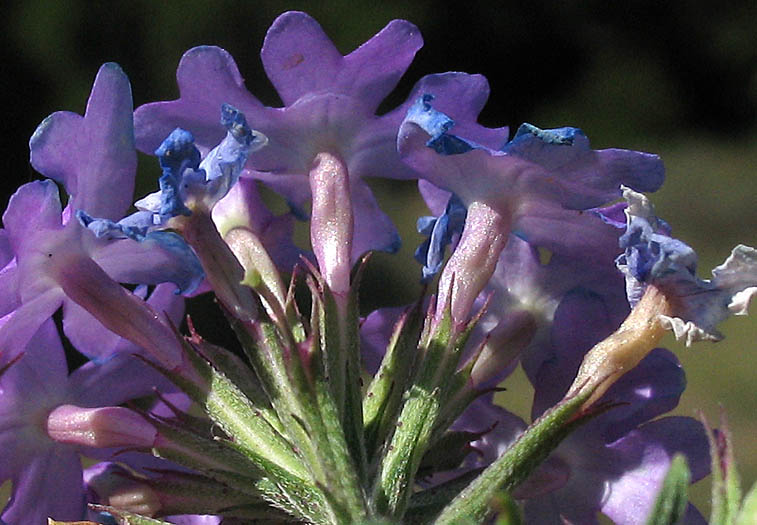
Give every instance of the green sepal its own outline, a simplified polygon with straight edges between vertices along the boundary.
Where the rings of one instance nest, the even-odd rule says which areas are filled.
[[[173,525],[169,522],[160,520],[125,511],[114,507],[104,505],[90,504],[88,506],[93,512],[104,512],[110,514],[115,520],[118,525]]]
[[[190,473],[174,471],[158,471],[161,476],[138,480],[151,487],[157,495],[161,503],[159,515],[194,514],[219,514],[226,508],[253,504],[259,506],[264,502],[262,495],[254,496],[234,489],[225,484],[221,484],[211,478],[201,475]]]
[[[318,330],[318,323],[312,325],[314,332],[301,344],[295,344],[293,333],[282,334],[276,325],[262,311],[260,317],[253,323],[237,323],[234,327],[247,354],[271,399],[273,407],[286,430],[286,434],[300,457],[301,467],[308,470],[310,482],[322,489],[328,506],[336,518],[345,521],[363,516],[365,512],[365,505],[353,465],[344,443],[343,432],[337,415],[336,420],[328,414],[336,413],[325,405],[334,404],[325,380],[316,381],[317,374],[323,377],[321,370],[309,368],[311,363],[320,363],[317,354],[320,350]],[[328,425],[335,430],[331,432],[326,430]],[[313,304],[314,311],[320,307]],[[324,424],[324,413],[328,423]]]
[[[340,422],[350,455],[353,459],[360,480],[364,483],[367,477],[367,458],[364,437],[364,423],[361,388],[361,363],[358,307],[359,303],[358,290],[368,256],[366,255],[358,263],[351,279],[351,287],[347,296],[335,295],[317,272],[313,272],[313,278],[308,280],[313,300],[313,318],[310,325],[314,329],[317,322],[319,329],[320,354],[325,360],[325,377],[332,394],[332,398],[339,415]]]
[[[691,479],[691,474],[685,456],[677,452],[673,458],[660,490],[645,525],[675,525],[684,516],[688,503],[688,489]]]
[[[251,455],[273,463],[302,479],[310,479],[310,474],[299,456],[294,452],[291,444],[264,418],[262,413],[227,376],[214,367],[194,352],[188,352],[193,365],[198,372],[205,377],[208,383],[201,399],[195,399],[201,405],[209,416],[237,445],[250,451]]]
[[[460,519],[472,518],[479,523],[484,523],[492,511],[490,503],[496,494],[502,490],[509,492],[527,478],[530,474],[560,443],[572,430],[598,413],[599,410],[580,412],[582,405],[589,397],[593,389],[563,400],[530,425],[511,447],[488,467],[467,487],[445,507],[434,522],[435,525],[459,523]]]
[[[256,488],[267,501],[294,516],[315,524],[334,524],[334,517],[331,512],[334,506],[328,495],[319,488],[293,476],[288,472],[275,465],[271,464],[264,467],[268,477],[256,485]],[[255,462],[258,458],[250,457],[250,451],[230,441],[228,445]]]
[[[509,492],[504,491],[500,491],[494,498],[490,504],[497,516],[494,525],[521,525],[523,521],[520,510],[515,500]]]
[[[422,316],[422,304],[420,300],[404,312],[396,323],[391,337],[379,369],[368,386],[363,401],[363,409],[365,440],[368,455],[371,459],[392,429],[392,423],[396,420],[402,401],[402,396],[410,381],[420,336]]]
[[[755,483],[749,491],[743,501],[741,509],[736,519],[735,525],[754,525],[757,521],[757,483]]]
[[[422,458],[428,448],[436,418],[439,412],[439,402],[440,392],[438,388],[428,391],[417,385],[413,385],[396,424],[394,433],[388,446],[384,447],[373,491],[373,502],[378,514],[398,519],[404,514],[414,487],[415,478]]]
[[[186,340],[192,345],[196,351],[208,361],[212,367],[224,374],[252,403],[266,421],[280,433],[284,432],[283,427],[255,373],[242,359],[226,349],[210,343],[201,338],[192,328],[191,337]]]
[[[700,419],[704,425],[710,448],[711,462],[712,487],[711,498],[712,507],[710,519],[710,525],[733,525],[738,514],[741,503],[742,493],[740,485],[740,481],[736,467],[731,435],[726,418],[725,413],[721,411],[720,420],[720,428],[717,432],[711,428],[703,414],[699,414]]]
[[[366,504],[362,489],[362,482],[365,478],[365,454],[362,439],[362,415],[360,411],[360,422],[350,423],[349,428],[343,426],[347,422],[352,422],[352,418],[345,418],[344,404],[340,406],[335,397],[339,389],[347,387],[345,382],[335,390],[334,385],[340,375],[344,382],[348,374],[348,348],[342,345],[346,342],[340,320],[344,318],[332,295],[315,272],[306,279],[312,296],[311,327],[310,341],[312,346],[310,373],[313,403],[308,403],[308,421],[311,438],[322,464],[327,486],[331,494],[339,496],[340,506],[354,521],[366,517]],[[347,435],[348,430],[352,439],[348,442]],[[353,325],[357,331],[357,317]],[[357,398],[358,405],[360,398],[358,389]],[[347,394],[345,389],[340,394]],[[357,428],[359,435],[354,435]]]
[[[153,419],[150,421],[157,429],[160,437],[152,451],[155,456],[166,459],[201,472],[214,479],[235,489],[256,497],[260,495],[255,485],[264,476],[264,472],[255,464],[248,461],[245,456],[233,448],[228,446],[229,442],[224,440],[211,439],[168,423]]]
[[[257,525],[266,524],[277,525],[285,523],[302,523],[301,519],[293,516],[279,509],[266,504],[248,504],[224,508],[214,513],[229,518],[235,518],[232,522],[240,523],[235,520],[245,520],[241,523],[251,523]]]

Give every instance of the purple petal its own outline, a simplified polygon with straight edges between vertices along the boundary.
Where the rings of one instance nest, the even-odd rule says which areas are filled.
[[[563,525],[570,524],[593,525],[599,523],[597,515],[598,509],[593,500],[587,500],[587,491],[570,485],[559,492],[533,499],[526,500],[524,507],[524,522],[542,525]],[[602,496],[597,494],[595,499]]]
[[[274,216],[260,197],[256,181],[249,177],[240,177],[239,181],[232,188],[227,196],[218,203],[212,210],[212,217],[222,236],[235,227],[248,228],[260,239],[274,262],[281,270],[289,272],[298,263],[301,252],[294,244],[292,238],[294,230],[294,216],[290,214]]]
[[[528,203],[513,226],[513,234],[535,246],[547,248],[552,252],[588,260],[596,267],[604,267],[606,272],[618,273],[614,267],[614,260],[620,252],[618,245],[619,230],[603,222],[597,215],[579,210],[569,210],[544,201],[533,201]]]
[[[24,350],[24,356],[5,371],[0,381],[0,392],[2,396],[0,407],[0,433],[11,432],[23,432],[23,427],[36,427],[39,423],[39,415],[59,404],[66,394],[67,384],[67,366],[64,352],[53,321],[49,319],[38,331]],[[32,450],[38,445],[46,443],[47,437],[37,431],[31,433],[28,441],[24,446]]]
[[[58,287],[46,291],[27,301],[0,320],[0,363],[5,364],[23,350],[32,337],[45,322],[50,319],[54,312],[59,308],[63,301],[63,293]]]
[[[98,362],[103,362],[118,354],[130,355],[135,354],[145,355],[145,351],[130,341],[119,336],[107,329],[90,313],[73,301],[66,301],[64,305],[63,326],[66,335],[76,349],[88,357]],[[156,287],[147,302],[156,312],[166,315],[175,325],[179,325],[184,312],[184,299],[174,293],[175,287],[169,284],[161,284]]]
[[[158,102],[140,106],[134,113],[136,144],[141,151],[152,154],[169,134],[177,127],[191,131],[195,138],[197,145],[206,152],[222,140],[225,132],[218,124],[218,113],[223,103],[230,104],[242,111],[255,126],[262,104],[245,89],[243,80],[233,59],[225,50],[212,46],[199,46],[191,49],[184,54],[179,64],[176,75],[181,97],[175,101]]]
[[[383,358],[395,324],[407,307],[392,307],[390,308],[382,308],[374,311],[369,314],[362,323],[360,329],[362,362],[366,370],[372,375],[377,372]]]
[[[18,283],[19,272],[15,260],[12,260],[0,270],[0,317],[4,316],[13,310],[20,306],[20,300]]]
[[[508,140],[508,127],[488,128],[477,124],[477,118],[485,105],[490,93],[489,84],[483,75],[454,72],[448,73],[428,75],[420,79],[413,88],[410,95],[405,103],[395,111],[401,110],[403,119],[412,104],[420,97],[426,94],[432,94],[434,98],[434,107],[440,111],[449,115],[453,115],[455,119],[455,133],[465,138],[494,150],[499,150]]]
[[[616,470],[621,473],[620,477],[610,482],[609,490],[601,510],[616,523],[633,525],[644,523],[665,477],[673,455],[678,452],[685,454],[692,473],[692,481],[698,480],[709,473],[709,454],[707,441],[702,425],[693,419],[684,417],[669,417],[649,423],[630,433],[610,446],[617,456]]]
[[[524,368],[535,389],[532,417],[536,418],[545,410],[559,401],[563,396],[574,379],[584,355],[594,344],[612,332],[616,326],[610,316],[611,310],[601,295],[580,288],[565,295],[554,314],[554,318],[550,336],[551,343],[525,355],[522,360]],[[587,327],[586,319],[591,320],[591,328]]]
[[[48,517],[63,521],[71,521],[83,519],[85,511],[85,498],[82,480],[82,470],[78,454],[61,450],[57,447],[50,449],[47,453],[36,456],[13,481],[13,491],[11,497],[0,518],[10,524],[38,524],[47,523]]]
[[[7,208],[3,215],[3,220],[10,243],[16,255],[22,255],[24,251],[23,245],[41,231],[61,229],[61,205],[58,188],[51,180],[29,182],[20,187],[11,197]]]
[[[70,403],[78,406],[91,408],[98,407],[119,405],[136,398],[152,395],[157,390],[162,392],[176,389],[165,377],[143,361],[130,354],[118,354],[102,364],[90,362],[75,370],[70,376]]]
[[[363,100],[368,107],[377,108],[380,103],[396,86],[402,76],[410,65],[416,53],[423,46],[423,40],[417,27],[406,20],[392,20],[381,31],[344,58],[343,70],[334,84],[334,88]]]
[[[618,403],[619,405],[600,416],[590,423],[595,433],[601,433],[605,442],[612,442],[629,432],[639,424],[652,419],[674,409],[686,385],[685,373],[677,358],[667,350],[657,347],[633,369],[624,375],[605,393],[600,402]]]
[[[95,216],[116,219],[120,218],[131,204],[137,163],[133,134],[131,89],[127,77],[117,64],[109,63],[101,67],[94,82],[84,118],[69,112],[54,113],[42,122],[30,140],[31,162],[35,169],[44,175],[60,182],[73,197],[73,208],[82,209]]]
[[[268,30],[261,52],[261,57],[267,75],[276,89],[285,105],[290,105],[306,93],[316,93],[325,91],[332,86],[340,71],[343,58],[317,22],[307,14],[300,12],[288,12],[279,16]]]
[[[66,267],[60,270],[60,284],[68,297],[84,308],[110,330],[142,347],[163,366],[172,369],[181,363],[181,348],[172,330],[162,317],[140,299],[111,279],[99,266],[89,259],[81,258],[70,261]]]
[[[438,216],[444,211],[452,193],[439,188],[428,181],[424,179],[418,179],[418,185],[419,191],[425,203],[433,215]]]
[[[354,264],[360,256],[370,250],[377,250],[394,253],[400,249],[400,238],[391,220],[380,208],[368,185],[357,180],[351,187],[352,204],[354,211],[354,228],[351,259]]]
[[[462,430],[472,432],[485,432],[482,436],[471,444],[480,454],[475,463],[482,465],[487,465],[491,463],[506,451],[523,432],[528,426],[522,419],[499,406],[494,404],[491,399],[479,398],[466,408],[462,415],[455,422],[451,428],[455,430]]]
[[[181,238],[171,232],[151,232],[142,240],[123,239],[101,244],[93,254],[93,260],[111,277],[118,282],[134,284],[156,284],[170,282],[176,284],[180,291],[188,294],[195,290],[203,278],[204,274],[196,255]]]

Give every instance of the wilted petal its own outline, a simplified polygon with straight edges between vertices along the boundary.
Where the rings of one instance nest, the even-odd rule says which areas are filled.
[[[664,327],[672,330],[677,339],[684,339],[687,346],[699,340],[720,340],[722,336],[715,327],[730,315],[746,315],[750,299],[757,293],[757,249],[742,245],[736,246],[726,261],[712,271],[713,280],[703,280],[696,277],[697,255],[693,249],[681,241],[671,237],[669,227],[655,216],[651,205],[644,196],[624,187],[624,196],[629,202],[626,231],[620,239],[620,245],[625,251],[617,260],[618,267],[626,277],[627,294],[632,305],[636,304],[645,293],[648,286],[652,286],[662,292],[670,305],[667,312],[657,318]]]

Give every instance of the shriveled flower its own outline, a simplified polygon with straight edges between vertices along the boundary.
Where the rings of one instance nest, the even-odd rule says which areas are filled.
[[[392,21],[380,32],[347,56],[342,56],[314,19],[302,12],[289,12],[278,17],[267,33],[261,54],[265,70],[285,105],[280,108],[266,107],[246,90],[236,65],[227,52],[217,47],[196,47],[185,53],[176,72],[181,96],[178,100],[149,104],[138,108],[135,114],[138,148],[151,153],[169,132],[177,126],[192,132],[200,149],[206,151],[221,139],[214,125],[216,108],[226,101],[238,108],[270,139],[269,146],[247,162],[248,172],[285,196],[296,211],[302,215],[301,205],[311,196],[307,176],[317,155],[325,152],[341,160],[348,172],[354,217],[354,232],[351,250],[353,262],[368,249],[395,251],[400,240],[389,218],[383,213],[363,177],[385,177],[399,179],[417,178],[415,171],[400,161],[395,144],[397,130],[411,102],[380,116],[375,115],[379,104],[394,88],[422,44],[420,33],[413,24],[402,20]],[[488,97],[488,85],[480,75],[450,74],[426,76],[414,88],[410,101],[432,89],[442,103],[459,109],[461,120],[475,118]],[[504,142],[507,130],[491,130],[476,139],[495,148]]]
[[[216,204],[224,198],[237,182],[242,169],[250,153],[264,146],[267,141],[266,137],[250,128],[243,114],[225,103],[221,108],[221,124],[227,131],[225,138],[203,158],[194,144],[194,137],[187,131],[177,128],[168,135],[155,152],[159,159],[163,172],[159,180],[160,190],[137,201],[134,205],[139,211],[117,222],[106,219],[96,218],[83,211],[77,211],[77,216],[81,223],[101,237],[117,238],[122,237],[142,241],[147,239],[150,235],[170,227],[170,222],[174,217],[191,215],[193,211],[210,214]]]
[[[712,280],[704,280],[697,277],[697,256],[693,249],[683,242],[670,236],[670,228],[655,216],[653,207],[645,196],[625,187],[622,194],[628,202],[626,231],[620,239],[620,246],[626,251],[617,260],[618,267],[625,276],[629,302],[635,307],[648,287],[652,286],[660,290],[669,303],[669,312],[659,316],[660,323],[666,328],[672,330],[676,338],[685,340],[687,346],[702,340],[719,340],[723,337],[716,329],[716,325],[731,315],[746,315],[750,301],[757,292],[757,250],[744,245],[737,245],[725,262],[712,270]]]

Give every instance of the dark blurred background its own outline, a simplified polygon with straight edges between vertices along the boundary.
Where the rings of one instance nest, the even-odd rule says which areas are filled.
[[[270,106],[280,103],[263,72],[258,53],[267,28],[281,11],[305,10],[317,19],[345,55],[394,18],[405,18],[419,26],[426,43],[397,89],[381,108],[389,109],[402,102],[413,84],[424,74],[454,70],[485,74],[493,91],[480,121],[489,126],[516,125],[526,121],[541,127],[576,126],[585,130],[595,148],[618,147],[656,152],[665,160],[668,176],[665,187],[654,198],[659,213],[673,225],[676,233],[699,251],[703,278],[739,242],[757,246],[757,5],[754,1],[694,2],[689,1],[471,2],[453,9],[432,1],[248,1],[116,2],[28,0],[4,3],[0,32],[0,86],[6,130],[0,146],[7,175],[3,178],[2,208],[16,186],[37,177],[28,162],[28,138],[45,115],[61,108],[82,113],[95,73],[102,62],[117,61],[131,78],[135,105],[177,97],[174,70],[184,50],[200,44],[220,45],[234,56],[250,91]],[[737,455],[747,488],[757,479],[757,389],[757,306],[751,319],[730,320],[722,327],[729,339],[716,345],[704,344],[688,349],[670,340],[670,347],[681,357],[689,376],[689,388],[677,413],[690,416],[699,407],[714,421],[721,403],[729,415],[736,438]],[[412,192],[414,184],[374,183],[388,213],[400,224],[405,246],[399,257],[378,256],[370,274],[403,281],[406,295],[388,297],[379,279],[371,288],[371,305],[406,303],[417,288],[411,253],[419,238],[413,231],[414,218],[426,211]],[[522,375],[516,373],[501,401],[525,415],[529,401]],[[158,168],[153,159],[139,159],[143,192],[151,190]],[[697,502],[706,500],[707,484],[694,488]]]

